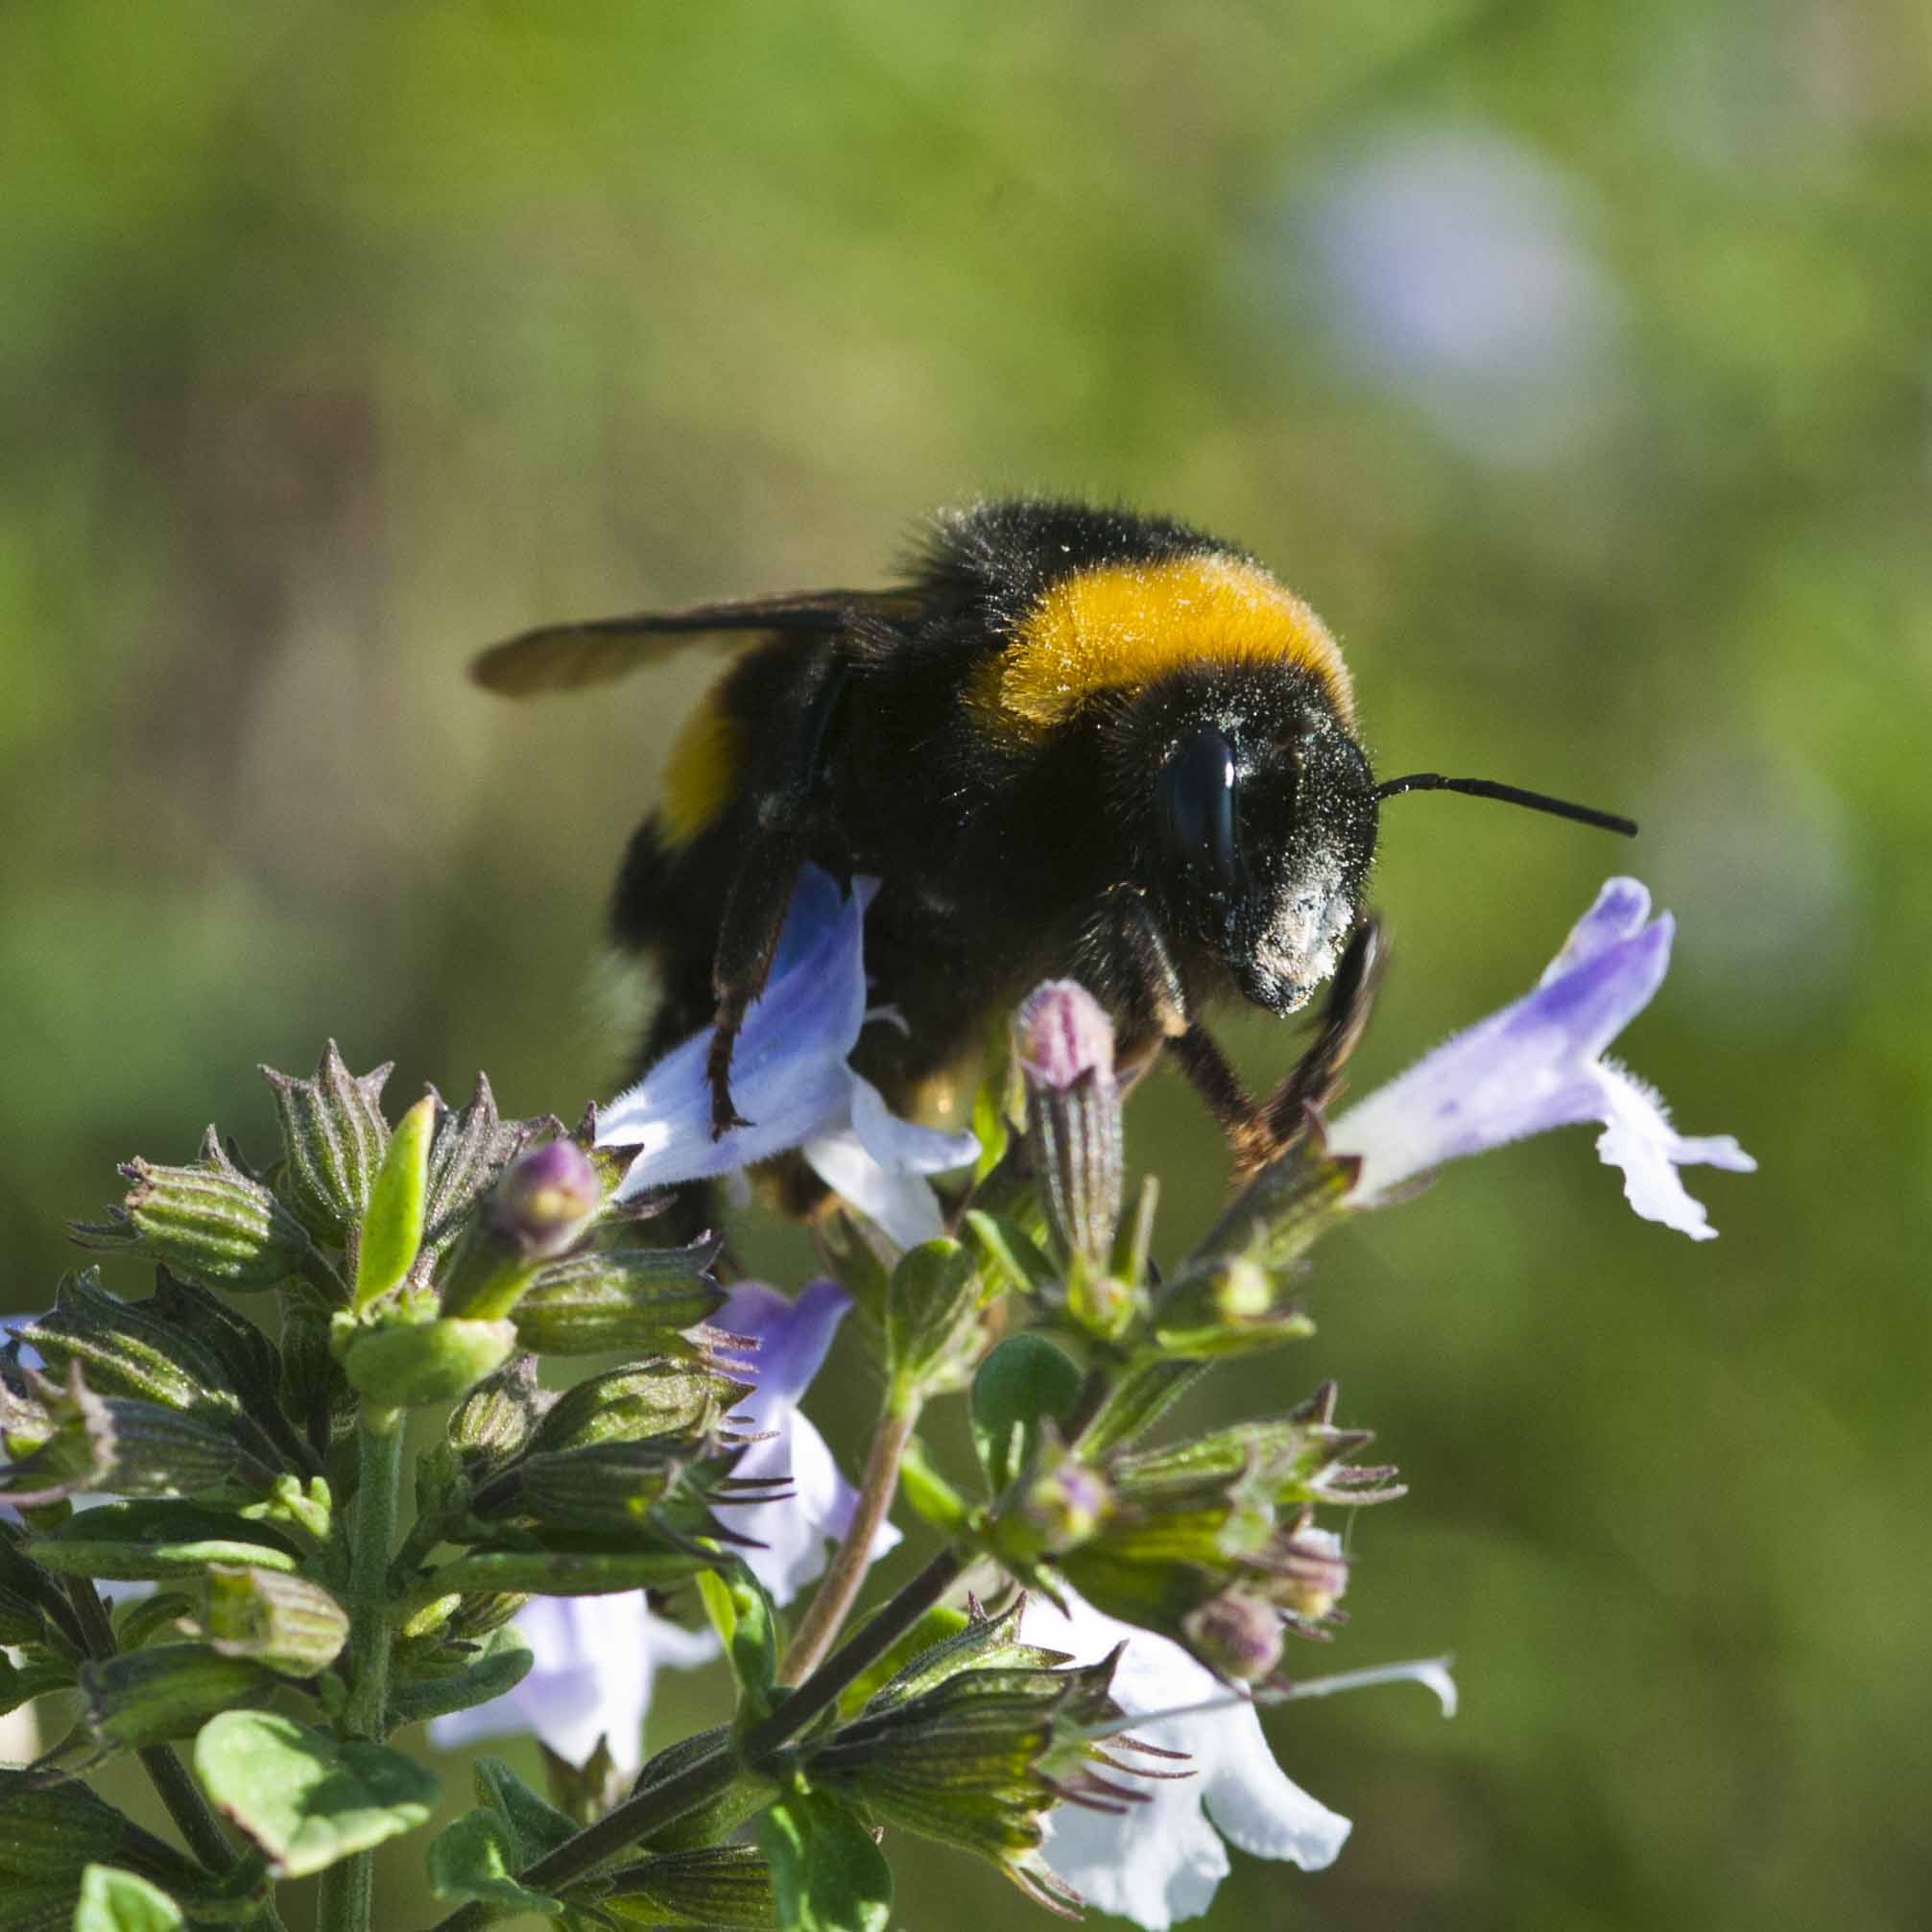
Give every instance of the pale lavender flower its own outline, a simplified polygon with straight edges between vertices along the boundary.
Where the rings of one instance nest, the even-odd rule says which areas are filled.
[[[979,1151],[975,1136],[920,1127],[893,1116],[878,1092],[847,1063],[869,1014],[863,955],[863,914],[879,887],[876,879],[857,878],[847,896],[822,869],[808,865],[795,891],[766,990],[751,1009],[734,1047],[730,1082],[734,1106],[749,1123],[713,1139],[706,1060],[714,1031],[708,1028],[680,1044],[599,1114],[598,1145],[639,1150],[618,1190],[619,1200],[676,1182],[724,1175],[796,1147],[835,1191],[908,1247],[942,1232],[938,1204],[924,1176],[970,1163]]]
[[[1350,1823],[1298,1787],[1276,1764],[1252,1705],[1237,1697],[1176,1642],[1105,1615],[1068,1589],[1064,1614],[1041,1598],[1030,1598],[1024,1618],[1025,1638],[1090,1663],[1125,1640],[1110,1692],[1132,1723],[1130,1736],[1160,1749],[1186,1753],[1193,1776],[1131,1780],[1144,1800],[1120,1815],[1062,1804],[1050,1813],[1045,1863],[1093,1905],[1156,1932],[1206,1911],[1230,1866],[1228,1846],[1316,1872],[1334,1862],[1350,1829]]]
[[[794,1301],[755,1283],[738,1286],[713,1319],[714,1326],[759,1343],[731,1371],[758,1384],[742,1407],[750,1429],[772,1436],[751,1445],[734,1467],[734,1475],[787,1475],[792,1491],[783,1500],[728,1509],[728,1527],[764,1546],[740,1552],[777,1603],[784,1604],[823,1571],[828,1552],[849,1526],[857,1493],[842,1477],[822,1436],[797,1406],[823,1360],[851,1300],[835,1283],[811,1282]],[[535,1599],[515,1619],[534,1653],[535,1663],[520,1683],[494,1701],[433,1721],[431,1740],[444,1749],[504,1732],[532,1730],[571,1762],[582,1763],[605,1733],[619,1768],[634,1772],[641,1759],[641,1729],[658,1667],[692,1668],[718,1654],[711,1631],[689,1632],[650,1610],[641,1590],[610,1596]],[[882,1524],[871,1550],[874,1562],[898,1543],[899,1532]]]
[[[1531,992],[1447,1041],[1336,1120],[1327,1136],[1331,1153],[1358,1156],[1364,1164],[1352,1197],[1357,1205],[1374,1205],[1409,1179],[1453,1159],[1552,1129],[1594,1120],[1604,1127],[1596,1147],[1603,1160],[1623,1170],[1626,1197],[1636,1213],[1701,1240],[1715,1237],[1703,1205],[1685,1192],[1676,1170],[1692,1163],[1749,1173],[1756,1164],[1730,1136],[1686,1137],[1677,1133],[1658,1095],[1604,1055],[1604,1049],[1655,994],[1668,967],[1674,924],[1668,913],[1650,920],[1650,893],[1634,878],[1610,879]]]

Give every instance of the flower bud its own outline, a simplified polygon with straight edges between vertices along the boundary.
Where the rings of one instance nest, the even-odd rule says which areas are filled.
[[[622,1900],[626,1921],[646,1917],[674,1923],[724,1926],[764,1926],[777,1923],[770,1866],[752,1846],[745,1845],[711,1845],[673,1853],[653,1855],[624,1867],[614,1890],[613,1901]]]
[[[1284,1646],[1280,1614],[1274,1605],[1259,1595],[1237,1587],[1223,1591],[1182,1617],[1181,1628],[1189,1651],[1219,1677],[1249,1683],[1267,1677],[1278,1662]]]
[[[1313,1324],[1292,1303],[1293,1288],[1286,1270],[1272,1269],[1246,1255],[1232,1255],[1194,1268],[1179,1278],[1155,1311],[1155,1338],[1161,1348],[1173,1355],[1199,1360],[1268,1349],[1313,1333]]]
[[[447,1441],[464,1470],[476,1477],[500,1467],[525,1447],[545,1409],[546,1398],[538,1384],[536,1356],[518,1353],[492,1374],[476,1384],[463,1398],[449,1418]]]
[[[309,1233],[267,1187],[244,1174],[224,1149],[213,1126],[206,1131],[198,1164],[187,1167],[156,1166],[137,1157],[119,1169],[132,1185],[119,1205],[108,1208],[106,1222],[71,1224],[74,1237],[83,1247],[143,1253],[194,1278],[240,1291],[271,1288],[301,1269],[313,1251]]]
[[[1348,1587],[1348,1566],[1339,1535],[1314,1525],[1311,1515],[1304,1513],[1278,1545],[1276,1560],[1277,1580],[1275,1594],[1283,1606],[1303,1619],[1316,1622],[1326,1616]]]
[[[689,1445],[675,1438],[639,1442],[611,1442],[528,1456],[514,1467],[514,1510],[552,1526],[595,1530],[633,1530],[659,1502],[683,1467]],[[489,1514],[493,1499],[487,1490],[475,1498],[478,1514]]]
[[[312,1080],[298,1080],[266,1067],[261,1068],[273,1090],[286,1157],[276,1189],[313,1234],[341,1247],[362,1213],[387,1146],[390,1132],[380,1109],[381,1091],[392,1067],[389,1062],[363,1076],[351,1076],[332,1039]]]
[[[191,1643],[156,1644],[82,1665],[78,1676],[89,1728],[101,1739],[136,1749],[174,1738],[190,1736],[216,1712],[257,1701],[276,1681],[272,1672],[250,1658],[224,1656],[204,1645]]]
[[[418,1324],[370,1329],[354,1339],[344,1355],[343,1366],[350,1384],[370,1403],[382,1408],[402,1408],[444,1402],[460,1395],[502,1366],[515,1347],[514,1325],[504,1320],[441,1319]]]
[[[711,1319],[727,1299],[708,1272],[719,1247],[709,1241],[675,1249],[598,1249],[542,1265],[534,1276],[513,1308],[521,1346],[540,1354],[571,1355],[628,1352],[689,1352],[680,1333]]]
[[[479,1073],[471,1100],[461,1109],[441,1109],[430,1154],[422,1246],[430,1253],[440,1255],[454,1242],[474,1205],[519,1145],[527,1130],[519,1124],[501,1122],[488,1078]]]
[[[583,1236],[601,1211],[601,1191],[594,1165],[575,1141],[560,1138],[523,1155],[510,1164],[483,1206],[471,1232],[455,1257],[441,1296],[445,1313],[490,1321],[508,1316],[542,1264],[564,1253]]]
[[[1064,1456],[1028,1487],[1018,1512],[1039,1538],[1038,1549],[1047,1554],[1085,1542],[1095,1535],[1106,1516],[1111,1501],[1108,1481],[1100,1472]]]
[[[852,1798],[879,1819],[987,1858],[1041,1903],[1055,1892],[1036,1858],[1044,1836],[1040,1816],[1061,1798],[1072,1796],[1115,1811],[1135,1801],[1137,1793],[1098,1779],[1091,1766],[1114,1764],[1087,1741],[1090,1732],[1121,1716],[1109,1689],[1119,1651],[1097,1664],[1069,1669],[1020,1667],[966,1669],[909,1700],[885,1705],[875,1699],[855,1718],[805,1752],[805,1774],[812,1783]]]
[[[10,1893],[28,1880],[74,1880],[86,1864],[114,1862],[129,1824],[122,1814],[77,1780],[43,1783],[32,1771],[0,1767],[0,1872]],[[72,1920],[71,1902],[64,1916],[45,1922],[63,1926]]]
[[[226,1657],[251,1658],[278,1675],[298,1679],[313,1677],[332,1664],[347,1640],[349,1622],[346,1610],[327,1590],[302,1578],[263,1569],[212,1566],[206,1571],[203,1632],[211,1649]]]
[[[1017,1054],[1026,1088],[1028,1125],[1049,1221],[1066,1250],[1097,1274],[1106,1268],[1121,1211],[1123,1167],[1120,1093],[1114,1071],[1112,1024],[1089,992],[1073,981],[1049,981],[1028,997],[1015,1017]]]
[[[659,1359],[631,1366],[582,1381],[561,1395],[544,1415],[531,1439],[534,1449],[550,1450],[583,1447],[601,1443],[658,1438],[697,1442],[713,1438],[727,1416],[752,1391],[753,1384],[734,1380],[692,1363]]]

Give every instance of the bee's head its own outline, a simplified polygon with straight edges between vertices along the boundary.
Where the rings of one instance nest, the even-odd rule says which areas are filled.
[[[1376,840],[1377,801],[1368,762],[1357,742],[1316,680],[1249,671],[1172,694],[1162,706],[1148,760],[1153,767],[1148,881],[1170,928],[1218,955],[1247,998],[1277,1014],[1293,1013],[1331,975],[1356,919]]]

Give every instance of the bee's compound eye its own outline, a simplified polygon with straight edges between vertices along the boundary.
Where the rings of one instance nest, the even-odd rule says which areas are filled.
[[[1236,840],[1235,817],[1238,772],[1235,751],[1228,736],[1215,727],[1202,727],[1180,741],[1162,767],[1157,785],[1156,809],[1160,841],[1167,859],[1193,887],[1218,898],[1233,897],[1241,889],[1243,871]]]

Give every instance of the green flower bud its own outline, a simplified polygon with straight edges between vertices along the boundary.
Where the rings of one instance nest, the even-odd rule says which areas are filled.
[[[1109,1688],[1119,1651],[1098,1663],[1072,1669],[1015,1667],[964,1669],[916,1697],[884,1705],[874,1698],[859,1718],[833,1730],[823,1743],[803,1749],[804,1772],[814,1786],[841,1792],[881,1820],[989,1859],[1039,1903],[1064,1895],[1044,1876],[1037,1853],[1043,1839],[1040,1815],[1063,1797],[1120,1810],[1137,1795],[1099,1777],[1092,1766],[1118,1767],[1086,1740],[1089,1733],[1122,1716]]]
[[[0,1768],[0,1872],[8,1880],[4,1888],[11,1896],[21,1881],[75,1879],[88,1862],[113,1862],[125,1837],[128,1820],[77,1780],[46,1784],[26,1769]]]
[[[972,1252],[956,1240],[941,1239],[920,1244],[903,1254],[893,1271],[887,1294],[885,1325],[889,1372],[900,1383],[916,1388],[962,1387],[970,1374],[981,1299],[981,1283]]]
[[[83,1665],[78,1675],[89,1728],[99,1739],[135,1749],[195,1733],[205,1720],[221,1710],[260,1702],[276,1678],[253,1659],[223,1655],[201,1643],[184,1642],[153,1645]]]
[[[531,1438],[532,1448],[544,1451],[583,1447],[601,1443],[654,1438],[698,1443],[714,1439],[727,1416],[751,1392],[752,1386],[690,1362],[662,1359],[636,1364],[585,1379],[561,1395],[543,1416]]]
[[[1100,1274],[1108,1264],[1120,1214],[1123,1183],[1122,1102],[1114,1070],[1113,1031],[1110,1020],[1086,990],[1073,981],[1050,981],[1032,993],[1015,1015],[1016,1052],[1026,1089],[1027,1121],[1049,1223],[1069,1255],[1079,1258],[1089,1273]]]
[[[332,1663],[348,1639],[348,1613],[326,1589],[302,1578],[263,1569],[212,1566],[205,1575],[202,1634],[211,1649],[226,1657],[250,1658],[281,1676],[298,1679],[313,1677]]]
[[[104,1223],[72,1223],[73,1237],[84,1247],[142,1253],[196,1278],[240,1291],[273,1287],[308,1265],[314,1251],[309,1234],[274,1194],[236,1166],[212,1126],[206,1132],[198,1163],[188,1167],[156,1166],[137,1157],[118,1170],[132,1184],[120,1205],[109,1208]]]
[[[1263,1265],[1247,1255],[1235,1255],[1188,1270],[1173,1286],[1155,1312],[1154,1334],[1158,1347],[1172,1355],[1204,1360],[1271,1348],[1313,1333],[1313,1324],[1293,1303],[1287,1270]]]
[[[54,1433],[32,1454],[0,1470],[0,1491],[22,1508],[56,1501],[84,1490],[105,1490],[133,1495],[195,1494],[237,1484],[253,1489],[267,1488],[274,1474],[227,1435],[180,1413],[149,1402],[98,1397],[85,1386],[79,1362],[73,1363],[64,1390],[29,1371],[55,1423]]]
[[[312,1080],[298,1080],[263,1066],[262,1072],[272,1086],[286,1155],[276,1190],[313,1234],[341,1247],[363,1211],[389,1140],[389,1130],[380,1109],[381,1091],[393,1065],[389,1062],[363,1076],[351,1076],[332,1039]]]
[[[585,1447],[529,1455],[495,1486],[477,1492],[476,1513],[485,1516],[508,1506],[545,1524],[594,1531],[634,1529],[664,1497],[689,1459],[690,1444],[680,1438],[598,1443]]]
[[[462,1469],[474,1479],[501,1467],[528,1445],[548,1400],[539,1387],[536,1356],[525,1353],[513,1356],[507,1364],[473,1387],[457,1406],[449,1420],[447,1441]]]
[[[778,1923],[769,1865],[753,1847],[747,1845],[714,1845],[652,1856],[609,1874],[612,1894],[607,1903],[620,1906],[627,1918],[648,1917],[678,1924],[739,1927],[776,1927]]]
[[[471,1101],[459,1111],[441,1107],[430,1154],[423,1248],[439,1256],[454,1243],[475,1205],[521,1143],[527,1131],[521,1124],[501,1122],[488,1078],[479,1073]]]
[[[51,1311],[19,1325],[16,1339],[39,1351],[50,1376],[61,1377],[77,1363],[84,1366],[88,1387],[96,1395],[128,1397],[224,1422],[240,1413],[241,1404],[221,1358],[189,1326],[171,1319],[156,1302],[127,1303],[104,1288],[97,1268],[62,1277]]]
[[[500,1319],[509,1315],[543,1263],[559,1258],[583,1237],[602,1210],[601,1183],[589,1157],[570,1139],[557,1139],[520,1156],[507,1167],[452,1260],[441,1291],[445,1313],[476,1319]]]
[[[351,1385],[371,1404],[385,1408],[401,1408],[443,1402],[461,1395],[502,1366],[515,1347],[515,1330],[509,1321],[444,1319],[413,1324],[371,1329],[353,1340],[342,1364]]]
[[[710,1320],[727,1299],[707,1272],[718,1254],[718,1244],[709,1241],[679,1249],[597,1249],[539,1267],[513,1308],[521,1346],[541,1354],[576,1355],[644,1350],[655,1353],[692,1350],[680,1333]]]

